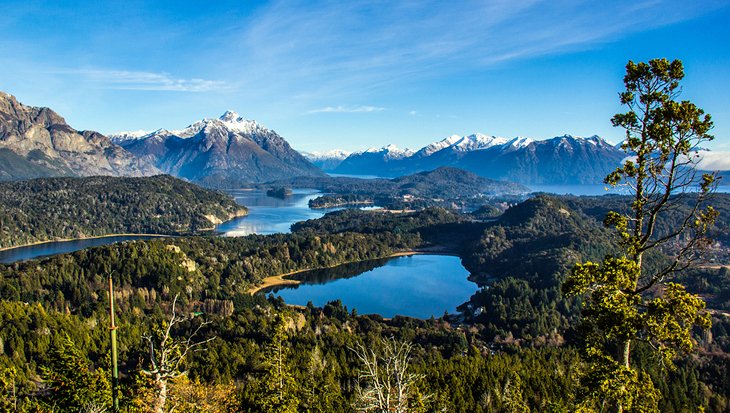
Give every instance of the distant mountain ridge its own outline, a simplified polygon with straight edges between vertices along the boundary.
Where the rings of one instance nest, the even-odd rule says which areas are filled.
[[[98,132],[90,131],[79,131],[69,126],[63,118],[51,109],[43,107],[34,107],[23,105],[13,96],[0,91],[0,180],[11,180],[60,176],[87,176],[98,175],[121,176],[147,176],[161,174],[159,170],[149,163],[139,159]]]
[[[352,152],[343,150],[336,149],[334,150],[320,152],[318,151],[306,152],[304,151],[300,153],[314,165],[324,170],[331,170],[335,168],[345,159],[352,154]]]
[[[394,150],[392,145],[379,149],[353,153],[329,171],[340,174],[365,174],[389,177],[401,176],[434,169],[443,166],[451,166],[467,170],[486,178],[530,184],[597,184],[625,158],[625,153],[617,147],[596,136],[584,138],[566,135],[544,140],[535,140],[523,137],[508,139],[503,137],[474,134],[466,136],[453,135],[415,151]]]
[[[290,146],[281,136],[254,121],[244,119],[232,111],[227,111],[220,118],[200,120],[181,130],[172,130],[160,129],[142,136],[127,134],[112,135],[112,139],[127,150],[169,174],[212,187],[234,187],[246,184],[302,176],[324,176],[323,172]]]

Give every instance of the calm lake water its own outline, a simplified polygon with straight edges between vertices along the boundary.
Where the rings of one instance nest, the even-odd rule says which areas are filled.
[[[232,190],[227,192],[233,196],[238,203],[246,206],[249,210],[248,215],[228,221],[217,226],[216,230],[227,236],[243,236],[253,234],[259,234],[288,233],[292,224],[301,221],[319,218],[331,210],[317,209],[309,209],[308,201],[317,197],[322,194],[316,190],[296,189],[292,195],[283,199],[267,196],[264,190]]]
[[[283,200],[267,196],[266,191],[256,190],[234,190],[229,192],[239,203],[249,208],[249,214],[245,217],[238,218],[224,223],[218,226],[217,230],[227,236],[239,236],[253,234],[270,234],[282,232],[289,232],[292,224],[299,221],[321,217],[330,210],[313,210],[308,207],[308,201],[320,195],[316,190],[295,190],[293,195]],[[153,238],[149,236],[117,236],[101,238],[54,242],[18,248],[0,252],[0,263],[8,263],[64,253],[68,253],[87,248],[105,245],[128,240],[137,240]]]
[[[130,235],[128,236],[117,236],[77,240],[67,241],[52,242],[7,250],[0,252],[0,263],[8,263],[59,254],[68,253],[87,248],[105,245],[123,241],[152,239],[158,237],[141,235],[139,236]]]
[[[627,195],[628,193],[626,188],[613,188],[607,185],[601,184],[592,184],[588,185],[527,185],[534,192],[543,192],[560,195],[590,196],[613,195]],[[726,193],[730,192],[730,186],[726,185],[717,186],[716,192],[721,193]]]
[[[359,314],[379,314],[385,317],[404,315],[423,319],[442,316],[445,312],[456,313],[456,307],[468,300],[479,287],[467,279],[469,272],[462,266],[459,257],[437,255],[416,255],[383,260],[375,260],[362,263],[348,264],[330,269],[311,271],[298,274],[296,278],[302,281],[300,285],[280,287],[265,291],[282,297],[287,304],[305,305],[310,301],[316,306],[324,306],[327,302],[339,299],[349,310],[356,309]]]

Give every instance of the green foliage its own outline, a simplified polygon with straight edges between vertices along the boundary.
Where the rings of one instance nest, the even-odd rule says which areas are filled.
[[[298,409],[300,389],[287,361],[288,348],[286,344],[287,337],[286,330],[287,321],[284,315],[280,313],[275,316],[272,337],[270,342],[264,351],[262,365],[265,373],[254,383],[252,393],[256,395],[249,400],[244,402],[248,407],[260,412],[271,413],[296,413]]]
[[[107,373],[100,369],[92,370],[88,359],[68,336],[64,335],[56,343],[51,353],[48,367],[42,368],[42,376],[51,393],[51,399],[54,406],[65,412],[82,412],[94,406],[109,407],[111,400],[111,388]]]
[[[693,326],[709,328],[710,316],[704,312],[705,302],[696,295],[688,293],[682,284],[667,281],[668,277],[688,267],[701,247],[708,245],[705,235],[718,215],[717,211],[703,204],[713,186],[714,176],[706,174],[697,180],[698,144],[714,139],[708,133],[712,126],[711,118],[689,101],[676,102],[680,80],[684,77],[682,62],[654,59],[647,63],[627,63],[624,81],[626,90],[620,94],[621,102],[629,108],[628,112],[614,116],[612,123],[627,130],[622,147],[630,157],[604,180],[612,186],[627,185],[632,200],[627,212],[608,211],[603,224],[615,231],[621,251],[606,256],[601,264],[589,262],[576,264],[563,286],[563,292],[570,296],[585,296],[583,311],[586,356],[591,366],[583,378],[587,396],[584,406],[608,405],[618,411],[657,412],[659,394],[649,376],[641,366],[631,366],[630,358],[632,341],[647,342],[656,348],[664,365],[672,367],[672,360],[681,352],[688,352],[695,346],[691,336]],[[657,227],[663,216],[672,212],[680,217],[662,234]],[[653,267],[643,258],[659,250],[667,257]],[[694,195],[688,211],[683,201],[685,193],[695,187],[699,189]]]
[[[419,209],[436,206],[466,210],[477,209],[487,201],[496,197],[510,197],[527,193],[528,189],[521,185],[502,181],[497,181],[481,177],[471,172],[451,167],[441,167],[434,170],[391,179],[365,179],[341,177],[299,177],[288,180],[275,182],[276,185],[287,185],[303,188],[315,188],[332,195],[325,195],[309,202],[311,208],[325,208],[337,206],[371,203],[390,209]]]
[[[223,193],[204,189],[170,176],[161,175],[145,178],[91,177],[85,178],[43,178],[25,181],[0,183],[0,248],[56,239],[79,238],[120,233],[186,234],[212,230],[215,224],[207,217],[214,217],[223,221],[246,212],[245,208],[239,205],[229,196]]]
[[[676,370],[667,371],[649,347],[637,343],[632,350],[632,363],[642,371],[635,374],[616,361],[599,371],[601,365],[581,356],[570,344],[593,333],[591,329],[569,329],[578,312],[580,301],[561,297],[560,286],[576,260],[599,262],[616,247],[593,217],[619,202],[612,197],[578,203],[568,199],[539,197],[515,206],[494,222],[471,222],[470,217],[439,208],[404,214],[386,214],[363,211],[343,211],[297,225],[295,233],[237,238],[186,237],[117,244],[55,257],[0,267],[0,368],[12,368],[20,407],[29,410],[32,404],[51,407],[55,400],[36,385],[40,366],[50,365],[52,343],[60,343],[61,332],[67,333],[82,351],[90,372],[104,364],[108,346],[105,273],[113,272],[117,289],[122,411],[142,412],[153,403],[155,385],[139,373],[149,352],[141,335],[163,325],[173,296],[179,293],[180,313],[205,312],[208,320],[204,337],[219,337],[207,344],[208,350],[194,353],[185,362],[189,377],[170,381],[167,401],[181,411],[262,411],[259,401],[272,400],[268,410],[286,409],[305,412],[351,412],[356,393],[355,384],[360,363],[349,348],[391,337],[412,343],[411,372],[423,376],[416,396],[431,395],[417,407],[430,411],[474,412],[539,411],[575,411],[578,407],[597,408],[589,389],[578,385],[590,378],[609,387],[616,374],[646,389],[652,382],[656,391],[632,402],[632,409],[655,406],[665,412],[685,412],[700,406],[711,412],[725,412],[728,405],[730,365],[722,354],[730,324],[717,321],[703,346],[716,353],[675,360]],[[265,276],[387,256],[398,249],[445,246],[460,255],[482,288],[471,300],[466,320],[453,327],[449,324],[457,318],[422,320],[400,317],[356,316],[337,300],[322,307],[286,308],[281,300],[245,293]],[[679,289],[672,295],[646,297],[655,301],[650,314],[659,329],[682,328],[681,315],[668,311],[680,302],[691,307],[693,300]],[[728,270],[693,270],[686,289],[722,302]],[[620,279],[620,273],[601,273],[602,263],[584,269],[594,280]],[[173,334],[188,338],[199,324],[194,321],[179,323]],[[277,404],[279,392],[278,365],[287,388],[283,402]],[[647,255],[644,265],[657,268],[663,257]],[[620,385],[614,398],[641,394]],[[688,336],[674,335],[665,339],[668,345],[681,342]],[[604,340],[596,345],[612,352],[617,348]],[[597,283],[575,280],[575,290]],[[374,264],[364,263],[352,271],[359,272]],[[484,307],[483,314],[473,317],[473,309]],[[284,313],[284,330],[277,315]]]

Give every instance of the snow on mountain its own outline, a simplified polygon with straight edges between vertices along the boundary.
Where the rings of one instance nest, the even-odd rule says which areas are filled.
[[[124,131],[108,135],[107,135],[113,143],[118,144],[125,141],[140,139],[151,133],[149,131],[141,130],[142,129],[135,131]]]
[[[325,171],[331,171],[340,165],[352,152],[339,149],[333,149],[335,150],[326,151],[300,152],[304,157],[313,164]]]
[[[416,152],[416,155],[422,157],[429,156],[432,154],[442,150],[453,145],[462,139],[462,137],[458,135],[452,135],[440,141],[432,143],[422,148]]]
[[[507,138],[476,133],[465,136],[453,135],[425,146],[409,156],[392,145],[354,153],[334,168],[331,172],[346,174],[376,174],[380,176],[400,176],[445,166],[459,167],[492,179],[508,179],[523,183],[588,183],[601,182],[607,173],[614,169],[625,154],[598,136],[578,137],[567,135],[538,140],[525,137]]]
[[[446,149],[454,151],[463,152],[485,149],[495,146],[503,145],[509,141],[505,138],[496,136],[490,136],[477,133],[465,136],[452,135],[440,141],[432,143],[422,148],[415,153],[416,157],[424,158]]]
[[[139,139],[120,143],[124,148],[159,167],[164,172],[202,184],[218,187],[227,187],[240,185],[244,183],[257,182],[301,176],[323,176],[323,172],[293,149],[284,138],[254,121],[245,119],[230,109],[218,118],[206,118],[195,122],[183,129],[177,130],[160,129]]]
[[[382,154],[384,160],[397,160],[409,157],[416,152],[408,148],[404,149],[398,148],[395,144],[390,144],[380,148],[370,148],[362,152],[357,152],[354,154]]]
[[[327,151],[321,151],[301,152],[303,156],[312,162],[316,161],[325,160],[343,160],[349,156],[353,152],[339,149],[334,149]]]
[[[227,110],[224,114],[219,117],[219,119],[228,129],[248,134],[266,130],[267,129],[255,121],[251,120],[246,120],[233,110]]]
[[[463,151],[469,151],[485,149],[495,146],[504,144],[508,141],[506,138],[494,136],[489,136],[477,133],[463,137],[458,141],[454,143],[451,147],[456,150]]]
[[[514,150],[523,148],[528,146],[536,140],[525,137],[517,137],[510,140],[503,145],[504,150]]]

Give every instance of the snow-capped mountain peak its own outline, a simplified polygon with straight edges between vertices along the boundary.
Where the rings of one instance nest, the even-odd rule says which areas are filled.
[[[532,139],[527,137],[517,137],[507,141],[501,145],[501,152],[506,153],[514,151],[519,150],[526,147],[536,141]]]
[[[218,118],[229,130],[245,133],[252,133],[258,131],[266,131],[266,128],[252,120],[246,120],[234,111],[228,110]]]
[[[420,156],[430,156],[430,155],[453,145],[462,139],[462,137],[458,135],[454,134],[440,141],[432,143],[424,147],[416,153]]]
[[[484,135],[478,133],[465,136],[452,135],[440,141],[432,143],[424,147],[417,152],[417,156],[424,157],[429,156],[435,153],[448,148],[461,152],[485,149],[493,146],[505,144],[508,140],[501,137]]]
[[[224,114],[219,117],[219,121],[220,120],[224,122],[235,122],[242,121],[243,119],[238,113],[232,110],[227,110]]]
[[[334,149],[327,151],[321,151],[301,152],[307,159],[311,161],[316,160],[323,160],[327,159],[338,160],[343,160],[349,156],[353,152],[339,149]]]
[[[414,154],[413,150],[407,148],[403,149],[398,148],[395,144],[390,144],[380,148],[373,147],[366,150],[360,153],[369,153],[382,154],[384,159],[389,160],[398,159],[402,159],[410,156]]]
[[[502,145],[508,142],[506,138],[494,136],[489,136],[477,133],[470,135],[464,137],[452,145],[455,150],[466,151],[470,151],[490,148],[491,146]]]
[[[170,131],[171,134],[184,138],[189,138],[196,135],[202,130],[209,130],[221,128],[227,131],[237,132],[245,134],[251,134],[257,132],[269,132],[266,128],[254,121],[245,119],[233,110],[228,110],[219,117],[212,119],[207,118],[197,121],[183,129]]]
[[[119,144],[120,142],[124,142],[128,141],[137,140],[144,137],[150,133],[150,132],[141,129],[134,131],[123,131],[116,133],[107,135],[114,143]]]

